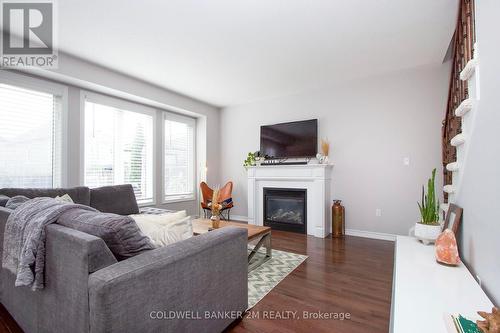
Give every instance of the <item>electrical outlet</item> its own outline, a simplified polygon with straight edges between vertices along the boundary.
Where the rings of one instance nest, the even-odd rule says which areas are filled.
[[[410,158],[408,157],[404,157],[403,159],[403,163],[405,166],[409,166],[410,164]]]
[[[382,213],[382,210],[379,208],[377,208],[375,213],[376,217],[381,217]]]
[[[481,279],[479,275],[476,275],[476,279],[480,287],[482,287],[482,283]]]

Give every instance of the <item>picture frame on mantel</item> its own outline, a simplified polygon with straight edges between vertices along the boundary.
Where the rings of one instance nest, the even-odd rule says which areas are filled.
[[[462,217],[463,209],[460,207],[454,204],[450,203],[449,206],[448,212],[447,212],[443,228],[443,230],[448,229],[452,230],[456,237],[458,232]]]

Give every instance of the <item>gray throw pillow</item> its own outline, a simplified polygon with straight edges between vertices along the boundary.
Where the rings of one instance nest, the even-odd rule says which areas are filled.
[[[149,238],[142,233],[134,220],[130,217],[106,213],[94,212],[81,209],[72,209],[62,214],[57,221],[58,224],[102,238],[108,247],[118,260],[122,260],[155,248]]]
[[[104,213],[112,213],[122,215],[138,214],[139,210],[138,206],[132,185],[127,184],[125,185],[120,185],[108,186],[91,189],[90,194],[90,206]]]
[[[0,207],[5,207],[6,204],[10,198],[10,197],[4,195],[0,195]]]
[[[13,210],[14,210],[27,201],[31,200],[30,199],[24,196],[20,195],[9,198],[4,207]]]

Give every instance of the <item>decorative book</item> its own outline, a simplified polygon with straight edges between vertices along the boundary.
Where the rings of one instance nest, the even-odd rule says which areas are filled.
[[[459,314],[451,314],[444,316],[447,323],[449,333],[483,333],[478,327],[476,323],[466,318]]]

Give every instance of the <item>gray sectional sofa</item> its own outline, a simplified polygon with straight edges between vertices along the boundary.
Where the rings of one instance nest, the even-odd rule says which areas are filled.
[[[247,309],[247,235],[245,229],[225,228],[149,251],[122,261],[117,260],[101,238],[56,224],[46,226],[46,245],[45,288],[39,292],[23,287],[14,287],[15,276],[3,268],[0,273],[0,301],[25,332],[73,332],[220,332]],[[53,197],[68,193],[76,203],[92,206],[104,212],[115,213],[138,209],[131,186],[122,186],[91,190],[85,187],[46,190],[24,189],[0,189],[0,196],[24,195],[30,198],[43,196]],[[0,252],[3,248],[4,228],[11,211],[0,206]]]

